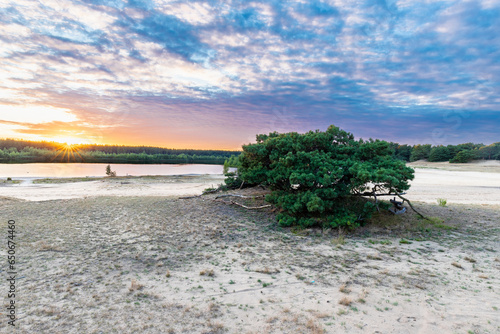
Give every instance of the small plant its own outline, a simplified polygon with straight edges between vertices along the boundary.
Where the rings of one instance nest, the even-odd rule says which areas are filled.
[[[106,167],[106,175],[110,177],[116,177],[116,171],[112,171],[110,166],[109,163]]]
[[[141,284],[137,281],[138,280],[132,279],[131,284],[130,288],[129,286],[129,291],[131,292],[133,291],[142,289],[145,286]]]
[[[439,205],[439,206],[444,207],[446,206],[447,202],[447,200],[442,198],[438,198],[437,201]]]
[[[338,237],[333,239],[332,238],[332,243],[338,246],[346,244],[345,243],[345,235],[342,230],[343,229],[339,228]]]
[[[346,294],[350,293],[352,291],[346,286],[348,285],[344,284],[340,286],[339,291]]]
[[[300,280],[303,280],[307,277],[305,277],[300,274],[296,274],[296,278]]]
[[[8,176],[7,181],[12,181],[12,179],[13,178],[9,177]]]
[[[231,281],[230,279],[229,284],[235,284],[235,283],[232,279]]]
[[[339,304],[346,306],[348,306],[352,303],[352,299],[348,297],[344,297],[339,300]]]

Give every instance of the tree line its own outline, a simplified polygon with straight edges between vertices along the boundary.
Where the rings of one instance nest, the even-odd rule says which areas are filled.
[[[55,162],[119,163],[146,164],[167,164],[190,163],[217,164],[225,164],[226,167],[237,167],[237,157],[242,153],[239,151],[211,150],[181,149],[175,149],[147,146],[102,145],[94,144],[83,144],[67,146],[57,142],[39,141],[30,141],[11,139],[0,139],[0,163]],[[467,143],[456,145],[441,145],[435,146],[428,144],[409,145],[390,142],[389,144],[394,158],[408,162],[411,162],[424,159],[433,162],[449,161],[453,163],[464,163],[479,159],[494,160],[500,160],[500,141],[489,145]]]
[[[475,160],[483,159],[488,160],[500,160],[500,141],[489,145],[469,143],[454,145],[441,145],[433,146],[429,144],[409,146],[410,145],[402,145],[391,143],[394,148],[394,155],[399,159],[411,162],[419,160],[427,160],[431,162],[439,162],[448,161],[451,163],[466,163]]]
[[[143,164],[168,164],[189,163],[212,164],[223,164],[225,160],[240,154],[239,151],[182,149],[174,149],[146,146],[128,146],[87,144],[71,145],[66,145],[55,142],[39,141],[41,142],[10,139],[0,139],[0,163],[20,163],[39,162],[48,163],[53,162],[120,163]]]

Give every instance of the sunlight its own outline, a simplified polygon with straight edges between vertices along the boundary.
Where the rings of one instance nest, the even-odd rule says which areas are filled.
[[[71,161],[75,162],[78,160],[83,162],[83,158],[78,152],[78,145],[85,142],[79,138],[73,137],[65,137],[57,139],[60,144],[57,150],[57,154],[53,157],[52,162],[56,161],[57,157],[62,162],[71,162]]]
[[[88,142],[88,140],[83,139],[75,137],[59,137],[51,139],[54,140],[56,142],[63,144],[67,144],[68,146],[80,144],[87,144]]]

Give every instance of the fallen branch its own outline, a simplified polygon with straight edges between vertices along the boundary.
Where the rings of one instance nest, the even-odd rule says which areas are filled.
[[[239,206],[249,210],[254,209],[261,209],[269,207],[271,207],[271,205],[270,204],[266,205],[264,205],[256,207],[249,207],[239,203],[232,201],[227,201],[214,199],[214,201],[221,202],[225,204],[231,205],[231,204]]]
[[[264,198],[265,196],[266,195],[249,196],[240,195],[236,194],[226,194],[224,195],[220,195],[215,198],[216,199],[218,199],[224,197],[237,197],[241,198],[250,199]]]

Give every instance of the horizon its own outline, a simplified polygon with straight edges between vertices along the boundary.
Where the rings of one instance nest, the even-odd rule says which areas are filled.
[[[172,149],[241,150],[242,145],[255,142],[257,133],[324,131],[332,124],[360,138],[371,138],[406,144],[455,145],[470,142],[488,145],[499,141],[500,107],[500,4],[488,0],[464,1],[410,2],[406,0],[343,2],[339,0],[224,2],[145,0],[124,1],[93,0],[86,3],[74,0],[56,1],[17,0],[0,3],[0,61],[0,132],[2,136],[21,140],[106,145],[167,147]]]

